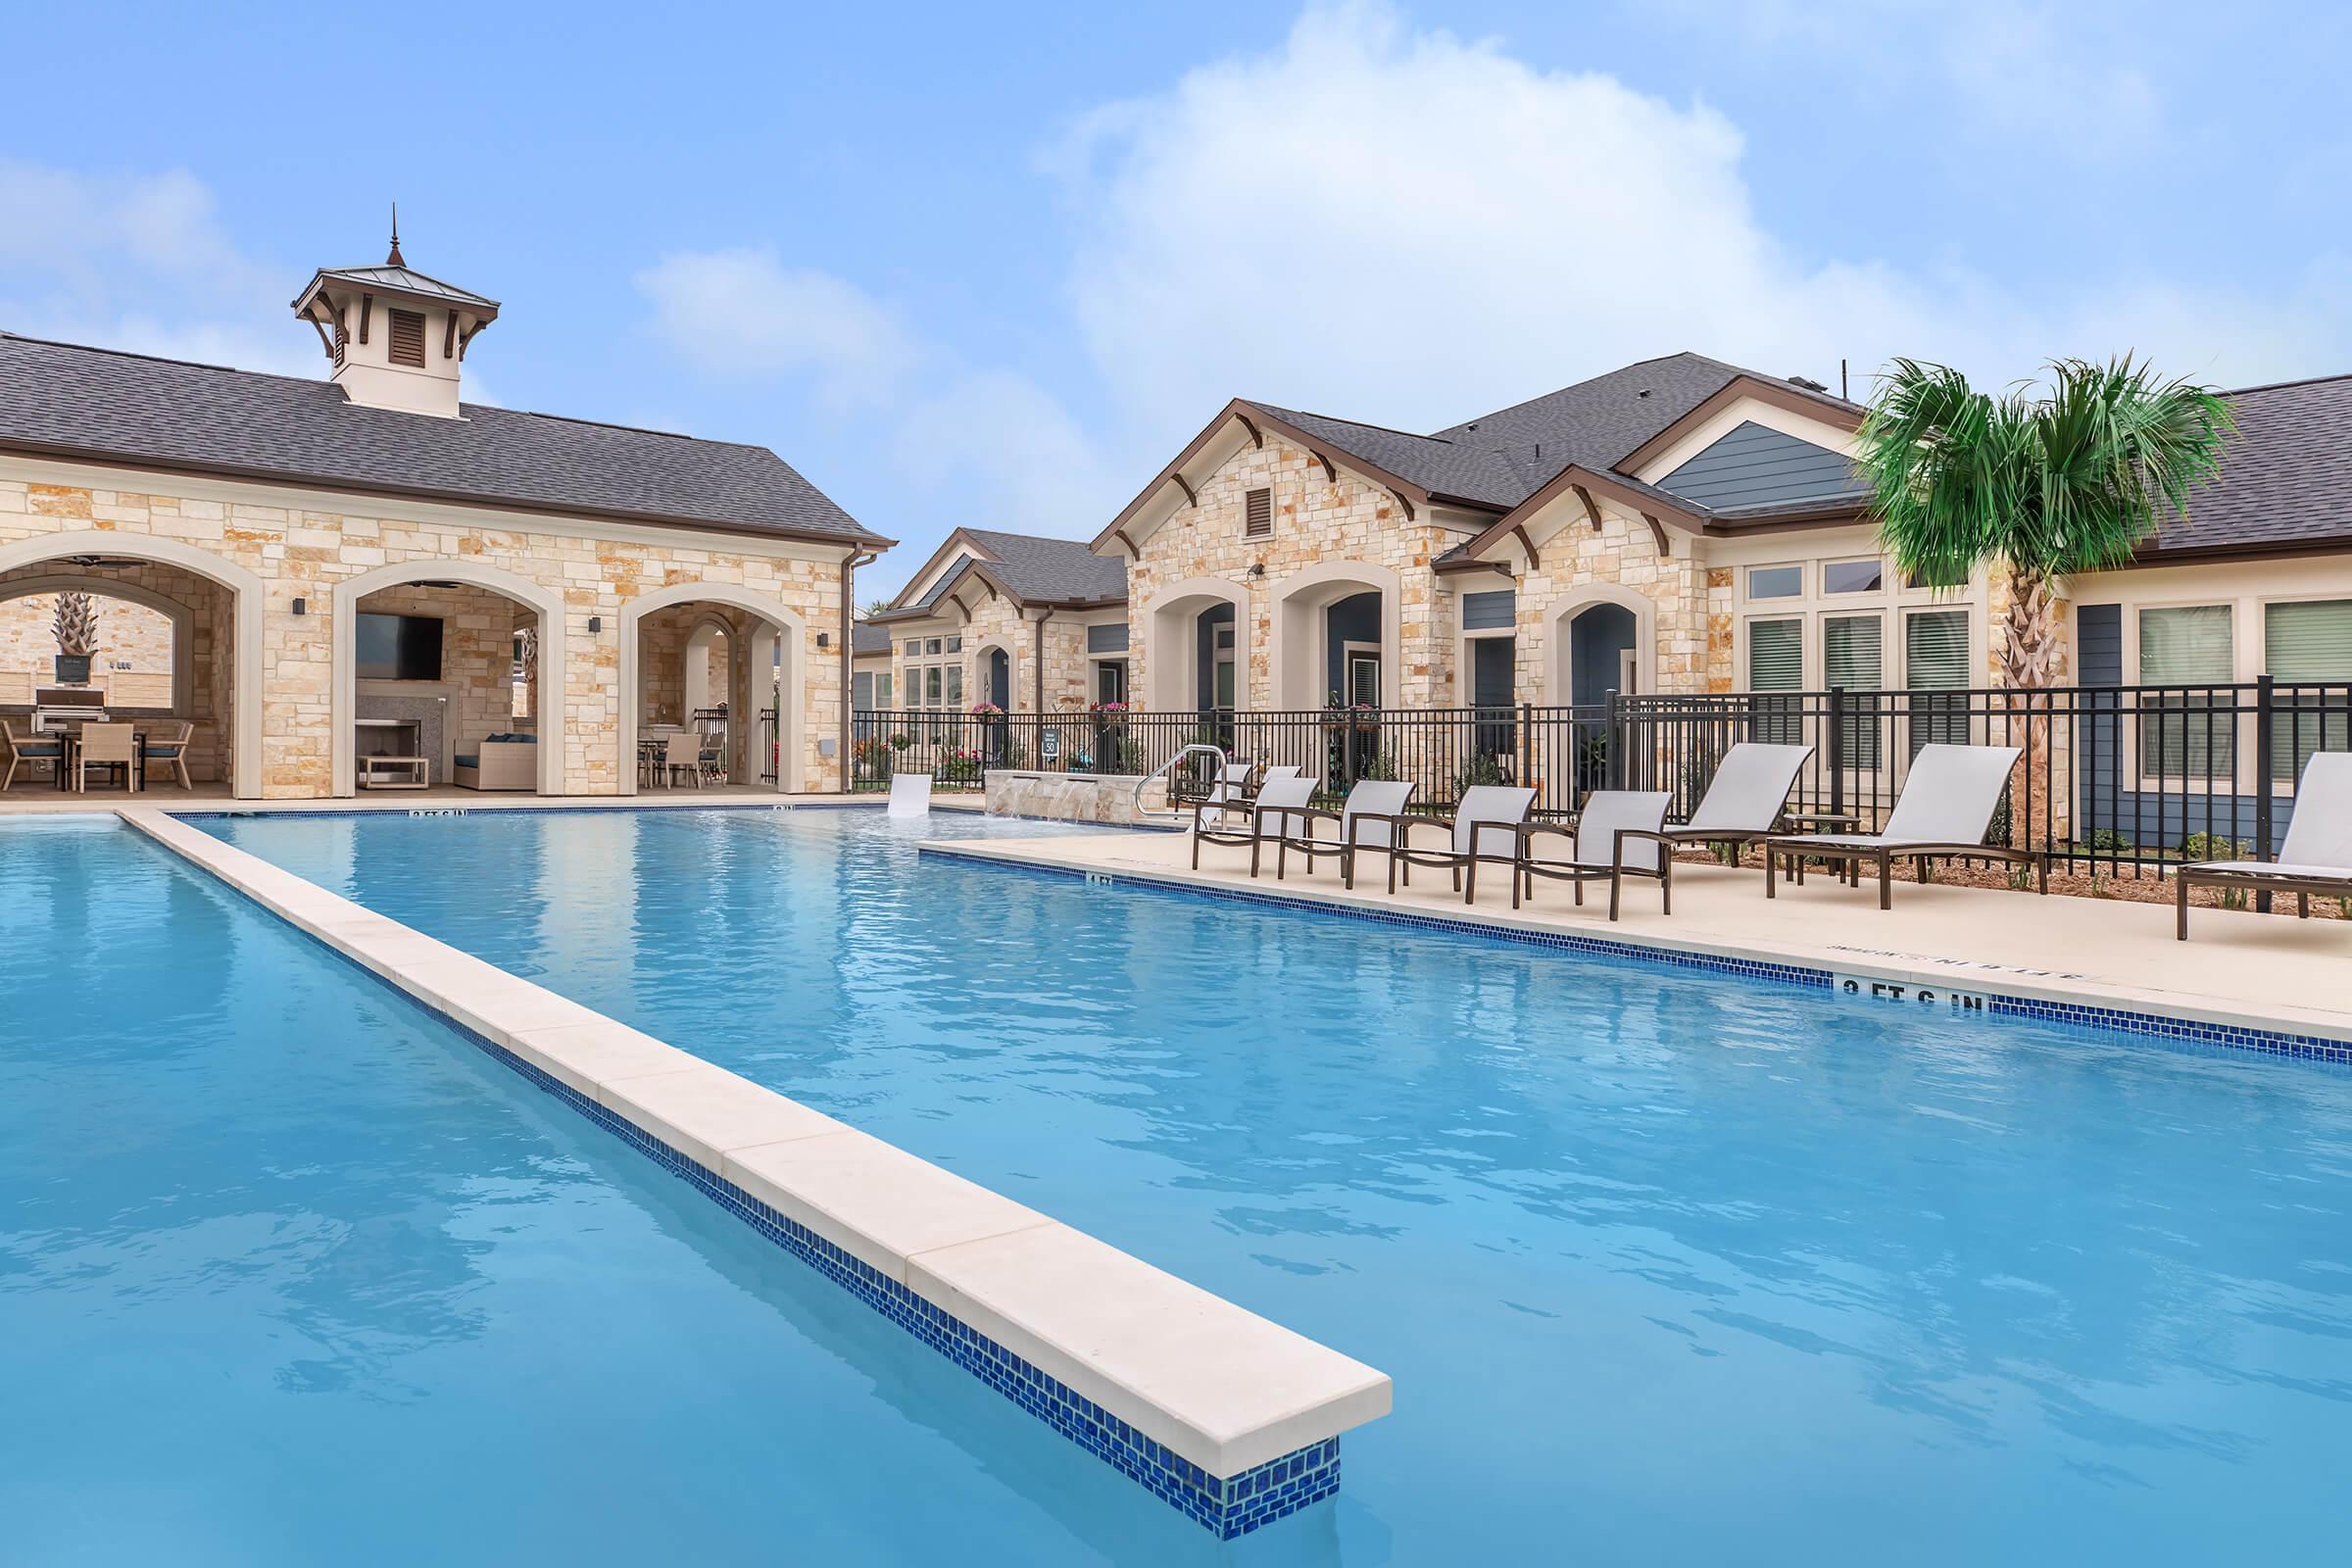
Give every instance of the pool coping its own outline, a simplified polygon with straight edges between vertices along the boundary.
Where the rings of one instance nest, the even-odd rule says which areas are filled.
[[[2225,1049],[2352,1065],[2352,1014],[2285,1008],[2274,1012],[1998,965],[1972,966],[1952,961],[1902,961],[1910,956],[1800,943],[1668,936],[1646,931],[1598,934],[1593,924],[1523,909],[1508,916],[1471,906],[1447,912],[1392,904],[1379,895],[1288,884],[1277,890],[1180,868],[1127,864],[1108,867],[1055,858],[1035,848],[957,840],[917,845],[920,856],[1110,886],[1126,882],[1191,897],[1317,910],[1346,917],[1446,931],[1672,967],[1693,968],[1894,1002],[2048,1019],[2096,1030]]]
[[[658,1161],[1007,1397],[1226,1540],[1253,1530],[1337,1491],[1340,1435],[1392,1409],[1390,1377],[1085,1234],[803,1104],[341,897],[157,808],[117,808],[115,817],[410,998]]]

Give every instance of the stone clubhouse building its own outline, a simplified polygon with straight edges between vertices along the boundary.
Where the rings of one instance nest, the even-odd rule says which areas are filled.
[[[887,546],[767,449],[463,402],[463,368],[501,306],[408,267],[396,238],[382,266],[319,270],[292,301],[295,318],[318,335],[327,376],[301,380],[0,333],[0,715],[20,734],[46,709],[189,723],[193,778],[243,799],[349,796],[388,746],[416,756],[430,782],[578,795],[632,794],[640,785],[640,736],[694,725],[723,752],[714,771],[739,784],[823,791],[844,785],[853,570]],[[87,594],[98,604],[101,646],[85,680],[69,682],[31,650],[60,594]]]

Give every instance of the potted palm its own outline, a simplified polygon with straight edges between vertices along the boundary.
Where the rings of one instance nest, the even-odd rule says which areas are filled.
[[[55,677],[61,684],[81,685],[89,682],[98,630],[97,612],[91,595],[68,590],[58,595],[53,616],[53,630],[59,651],[54,660]]]

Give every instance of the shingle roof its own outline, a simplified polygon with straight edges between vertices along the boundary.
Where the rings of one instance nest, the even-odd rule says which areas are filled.
[[[0,447],[331,487],[792,537],[884,544],[768,449],[471,404],[457,420],[355,405],[332,383],[198,365],[0,333]]]
[[[893,637],[889,627],[860,619],[853,622],[852,633],[853,656],[891,652]]]
[[[2270,547],[2352,540],[2352,374],[2320,379],[2254,387],[2225,394],[2237,423],[2215,478],[2191,493],[2188,519],[2164,518],[2153,554]]]
[[[1085,541],[967,528],[961,531],[991,556],[990,567],[1023,600],[1040,603],[1068,604],[1122,601],[1126,594],[1126,567],[1124,560],[1094,555]]]

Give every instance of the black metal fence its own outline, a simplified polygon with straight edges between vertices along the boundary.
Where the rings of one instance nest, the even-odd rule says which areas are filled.
[[[1235,758],[1298,767],[1330,802],[1362,778],[1414,780],[1416,808],[1444,813],[1474,784],[1534,786],[1540,815],[1569,815],[1593,787],[1670,790],[1673,820],[1687,819],[1731,745],[1747,740],[1811,746],[1790,809],[1819,823],[1871,831],[1885,824],[1920,748],[1935,742],[2017,746],[2023,754],[1989,839],[2050,853],[2055,868],[2154,875],[2184,858],[2273,856],[2284,837],[2303,761],[2315,751],[2352,751],[2352,683],[2287,683],[2265,680],[2202,686],[2064,687],[2045,690],[1848,690],[1620,697],[1583,707],[1019,715],[877,710],[853,715],[853,789],[883,789],[894,771],[928,771],[942,790],[980,789],[990,767],[1142,775],[1163,768],[1189,744],[1209,743]],[[1198,756],[1171,775],[1171,796],[1180,803],[1206,791],[1214,765]]]

